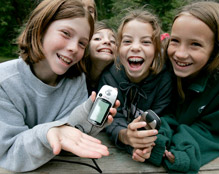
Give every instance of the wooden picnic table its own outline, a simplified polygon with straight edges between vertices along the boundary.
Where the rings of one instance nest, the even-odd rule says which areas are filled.
[[[106,174],[129,174],[144,173],[146,174],[151,173],[155,173],[157,174],[162,173],[166,173],[166,170],[162,167],[157,167],[151,164],[147,163],[142,163],[131,160],[131,156],[124,151],[120,150],[114,146],[105,133],[106,132],[102,132],[97,136],[109,149],[110,155],[97,160],[94,160],[98,165],[102,172]],[[91,159],[77,157],[69,153],[62,153],[61,155],[57,156],[46,164],[36,170],[29,172],[25,172],[25,174],[86,174],[99,173],[96,166]],[[201,167],[199,174],[219,174],[219,157],[211,162]],[[14,174],[14,172],[10,172],[0,168],[0,174]],[[71,163],[75,161],[77,163]]]

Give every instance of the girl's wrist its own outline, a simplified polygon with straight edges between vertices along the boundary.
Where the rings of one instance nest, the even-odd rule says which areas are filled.
[[[123,129],[121,130],[120,130],[118,138],[120,142],[122,142],[124,144],[128,145],[127,136],[127,129]]]

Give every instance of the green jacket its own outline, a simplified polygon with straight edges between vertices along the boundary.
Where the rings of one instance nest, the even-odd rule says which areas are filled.
[[[153,148],[150,159],[148,161],[158,166],[163,164],[166,169],[170,172],[177,173],[175,172],[192,173],[198,173],[200,167],[218,157],[219,157],[219,72],[217,72],[212,75],[200,78],[192,83],[188,88],[184,90],[185,94],[185,101],[182,103],[174,102],[178,104],[172,106],[171,110],[175,110],[175,113],[166,115],[161,118],[162,124],[156,142],[156,146]],[[169,162],[167,158],[163,156],[165,148],[174,154],[175,158],[175,162],[173,164]]]

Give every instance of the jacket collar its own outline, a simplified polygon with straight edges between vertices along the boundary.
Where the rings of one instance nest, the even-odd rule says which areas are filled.
[[[200,93],[204,91],[207,85],[208,80],[210,75],[206,73],[205,76],[203,73],[202,75],[204,76],[197,78],[196,79],[189,87],[189,89],[194,91],[198,93]]]

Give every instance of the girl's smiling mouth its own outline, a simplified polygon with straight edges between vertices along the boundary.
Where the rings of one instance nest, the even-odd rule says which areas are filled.
[[[57,53],[57,55],[60,60],[66,64],[70,65],[73,61],[69,58],[61,55]]]
[[[140,68],[143,63],[144,63],[144,59],[141,57],[136,56],[132,56],[128,58],[128,62],[130,67],[133,68]]]
[[[181,67],[186,67],[192,65],[193,63],[182,62],[178,61],[175,59],[173,59],[176,64],[177,65]]]
[[[97,50],[98,52],[102,52],[106,53],[113,54],[112,50],[108,48],[102,48]]]

